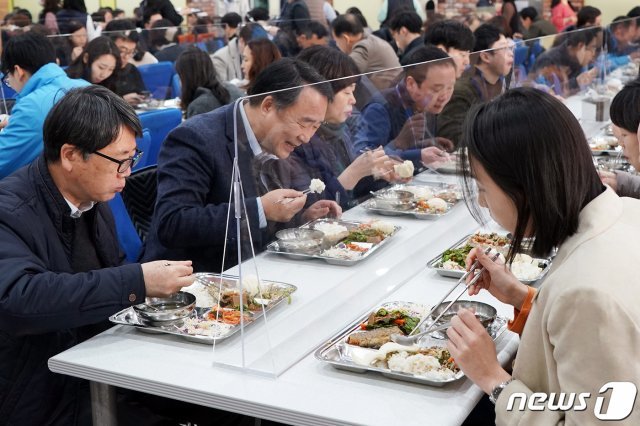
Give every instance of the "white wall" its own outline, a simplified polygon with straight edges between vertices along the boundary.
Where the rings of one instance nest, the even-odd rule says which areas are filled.
[[[585,5],[596,7],[602,11],[602,22],[606,25],[612,22],[612,20],[618,16],[626,15],[634,6],[640,5],[640,1],[636,0],[585,0]]]

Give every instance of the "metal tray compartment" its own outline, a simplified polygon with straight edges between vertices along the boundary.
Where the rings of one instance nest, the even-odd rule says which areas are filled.
[[[376,350],[355,346],[347,343],[347,339],[352,333],[360,331],[360,324],[368,319],[369,313],[358,319],[342,330],[315,351],[314,355],[317,360],[330,364],[333,368],[359,373],[365,373],[370,371],[379,373],[388,378],[432,386],[440,387],[464,377],[464,373],[460,371],[453,378],[445,380],[434,380],[429,378],[391,370],[386,368],[356,364],[351,357],[357,352],[371,352]],[[429,312],[426,307],[409,302],[390,302],[382,304],[373,311],[383,308],[388,310],[401,309],[406,309],[415,314],[420,307],[423,316]],[[497,317],[489,330],[491,337],[495,340],[506,330],[507,320],[502,317]],[[420,338],[420,346],[426,347],[437,346],[445,346],[443,338],[434,337]],[[437,332],[433,336],[443,336]]]
[[[465,271],[459,270],[446,269],[442,267],[442,252],[439,255],[432,259],[427,263],[427,267],[436,271],[440,276],[459,279],[464,275]],[[546,259],[534,258],[542,268],[542,270],[536,278],[527,280],[519,280],[525,284],[531,285],[534,284],[543,278],[548,272],[551,266],[552,262],[550,259]],[[475,234],[469,234],[458,241],[447,249],[455,249],[464,246],[469,238]]]
[[[274,241],[267,246],[266,251],[268,253],[275,254],[297,260],[303,260],[320,259],[331,265],[347,266],[351,266],[363,261],[370,257],[393,238],[402,227],[395,226],[394,231],[378,244],[374,244],[370,249],[359,256],[355,258],[349,259],[326,256],[319,253],[315,254],[297,253],[289,251],[285,251],[278,246],[278,241]],[[366,222],[350,221],[335,219],[319,219],[300,226],[313,229],[317,223],[335,223],[344,226],[350,231],[365,223]]]
[[[224,326],[225,330],[214,336],[195,334],[189,334],[185,328],[184,320],[177,321],[162,326],[150,325],[141,319],[131,306],[113,315],[109,319],[112,323],[131,326],[143,332],[154,334],[167,334],[177,336],[193,342],[204,344],[212,344],[216,341],[222,341],[234,335],[242,328],[238,325]],[[211,286],[221,284],[223,288],[234,288],[237,276],[215,274],[209,273],[197,273],[194,285]],[[290,295],[296,291],[298,287],[286,283],[270,281],[262,281],[262,287],[266,293],[270,290],[277,289]],[[283,296],[275,299],[259,299],[264,305],[264,311],[269,312],[290,297]],[[244,326],[250,326],[263,315],[263,309],[257,311],[244,311],[245,318]],[[188,319],[204,318],[204,315],[216,306],[196,307]]]
[[[436,198],[443,193],[460,193],[455,202],[447,201],[448,208],[446,212],[442,213],[433,213],[423,212],[414,207],[408,206],[409,208],[398,209],[387,206],[381,206],[374,197],[360,204],[364,209],[373,213],[388,216],[408,216],[423,220],[434,220],[447,215],[450,211],[460,200],[462,195],[457,185],[451,184],[421,184],[413,183],[411,184],[397,184],[391,187],[382,189],[375,192],[373,194],[380,194],[389,191],[396,190],[414,192],[407,189],[413,187],[420,187],[431,190]],[[411,203],[415,206],[415,202]]]

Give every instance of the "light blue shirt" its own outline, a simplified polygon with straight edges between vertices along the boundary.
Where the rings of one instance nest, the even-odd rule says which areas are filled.
[[[255,157],[263,153],[263,151],[251,127],[245,112],[244,106],[244,102],[240,110],[241,118],[243,123],[248,142],[251,149]],[[259,226],[261,230],[267,227],[267,221],[262,202],[260,197],[256,197],[257,203],[259,219]],[[261,173],[260,179],[264,179]]]

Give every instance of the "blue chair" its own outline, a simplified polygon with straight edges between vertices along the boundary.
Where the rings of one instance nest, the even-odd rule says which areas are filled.
[[[126,259],[130,262],[136,262],[140,254],[142,246],[142,242],[129,216],[122,198],[119,192],[113,199],[108,202],[114,217],[118,240],[121,247],[124,251],[126,255]]]
[[[136,139],[137,148],[144,153],[142,157],[136,166],[132,170],[132,172],[140,169],[149,165],[150,165],[148,161],[149,157],[149,151],[151,147],[151,135],[149,129],[143,129],[143,133],[142,137]]]
[[[518,45],[515,47],[514,58],[514,64],[512,64],[516,67],[522,65],[524,65],[528,58],[529,52],[529,47],[526,45]]]
[[[166,109],[156,110],[143,112],[138,115],[140,119],[143,128],[148,130],[150,134],[151,140],[150,146],[148,150],[145,154],[146,159],[145,163],[147,166],[157,164],[157,159],[160,147],[162,143],[170,131],[182,123],[182,113],[180,109],[174,108],[168,108]]]
[[[181,83],[180,78],[178,74],[174,74],[172,78],[172,85],[171,85],[173,97],[181,97]]]
[[[138,67],[147,90],[151,92],[152,96],[157,99],[166,99],[170,97],[171,78],[174,73],[173,63],[166,61],[154,64],[142,65]]]

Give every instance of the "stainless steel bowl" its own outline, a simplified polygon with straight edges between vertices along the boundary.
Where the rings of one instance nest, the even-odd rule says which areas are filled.
[[[276,237],[278,241],[278,247],[283,251],[295,253],[313,254],[321,251],[324,237],[324,233],[318,230],[302,228],[293,228],[289,229],[281,230],[276,233]]]
[[[147,297],[144,304],[134,305],[133,307],[137,314],[142,320],[153,323],[165,323],[180,320],[189,316],[195,307],[196,297],[190,293],[182,292],[178,292],[166,298]]]
[[[380,208],[403,210],[410,210],[413,206],[412,202],[414,198],[414,194],[412,192],[404,190],[388,190],[376,194],[375,197],[376,206]]]
[[[445,315],[442,316],[438,322],[442,322],[443,323],[451,320],[453,316],[455,316],[460,309],[464,308],[472,311],[485,328],[490,327],[497,315],[497,310],[492,306],[485,303],[474,301],[455,301]],[[434,311],[431,316],[433,320],[443,311],[450,302],[442,302]]]

